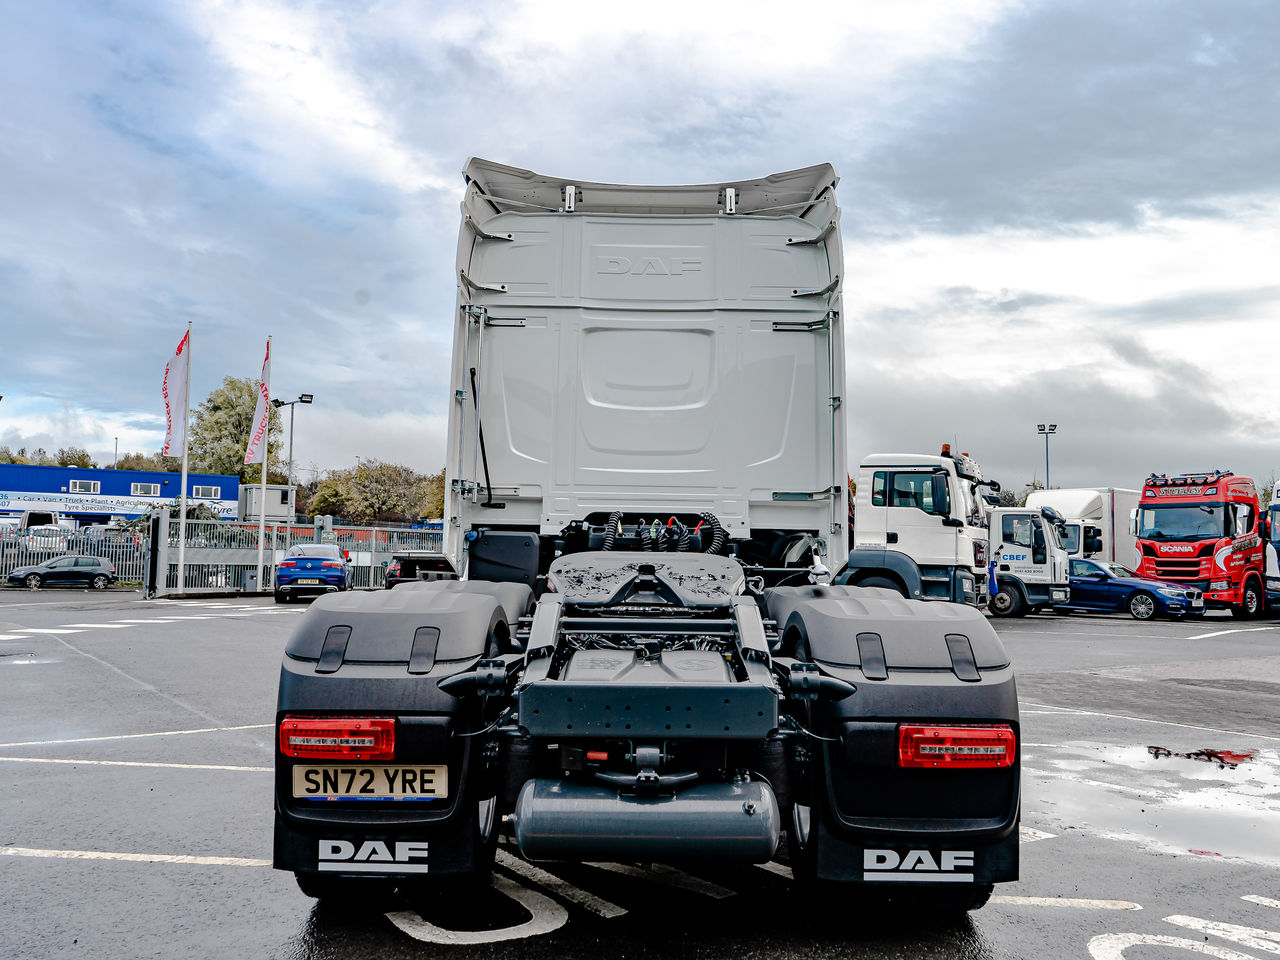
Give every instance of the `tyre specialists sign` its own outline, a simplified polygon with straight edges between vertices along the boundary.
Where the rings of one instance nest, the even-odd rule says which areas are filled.
[[[131,497],[114,495],[56,494],[37,492],[10,492],[0,491],[0,511],[19,513],[30,510],[37,510],[64,513],[99,513],[107,515],[139,515],[168,504],[172,501],[168,498]],[[237,512],[237,501],[188,498],[188,503],[203,503],[221,517],[235,519]]]

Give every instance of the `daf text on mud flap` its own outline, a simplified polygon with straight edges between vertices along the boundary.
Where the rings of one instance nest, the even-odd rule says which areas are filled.
[[[937,858],[928,850],[910,850],[904,854],[897,851],[884,849],[865,849],[863,881],[897,881],[929,883],[938,882],[974,882],[973,872],[964,873],[956,872],[962,868],[972,869],[974,862],[974,851],[941,850]]]
[[[428,843],[419,841],[365,841],[357,848],[354,843],[343,840],[319,840],[318,868],[320,872],[413,873],[428,873]]]

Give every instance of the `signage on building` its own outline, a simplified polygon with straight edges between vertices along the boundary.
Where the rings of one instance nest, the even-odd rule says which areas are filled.
[[[113,495],[57,494],[37,492],[26,493],[0,491],[0,511],[19,512],[34,510],[64,513],[143,514],[172,503],[171,499],[132,497]],[[203,503],[221,517],[235,519],[237,511],[237,501],[203,499],[188,497],[188,504]]]

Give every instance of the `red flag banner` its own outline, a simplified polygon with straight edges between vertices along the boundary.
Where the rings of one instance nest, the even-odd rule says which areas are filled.
[[[181,338],[174,355],[166,364],[162,389],[166,418],[166,436],[162,456],[180,456],[186,444],[187,420],[186,414],[189,336],[189,331]]]
[[[252,429],[247,446],[244,464],[264,463],[266,453],[269,410],[270,350],[270,341],[268,341],[261,377],[258,387],[258,396]]]

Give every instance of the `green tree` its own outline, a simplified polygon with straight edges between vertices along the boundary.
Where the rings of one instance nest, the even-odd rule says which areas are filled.
[[[83,447],[72,446],[59,448],[56,459],[59,466],[72,466],[86,468],[97,468],[97,463],[92,460],[87,450]]]
[[[241,482],[250,483],[260,480],[260,465],[243,463],[246,448],[252,428],[258,395],[257,381],[249,378],[226,377],[220,387],[214,389],[197,409],[190,433],[189,448],[189,467],[192,472],[240,476]],[[269,472],[278,470],[280,465],[279,453],[281,429],[279,417],[274,408],[268,407]]]
[[[174,469],[173,465],[176,461],[172,458],[166,458],[158,452],[149,455],[138,452],[123,454],[117,459],[115,469],[124,470],[167,471]]]

